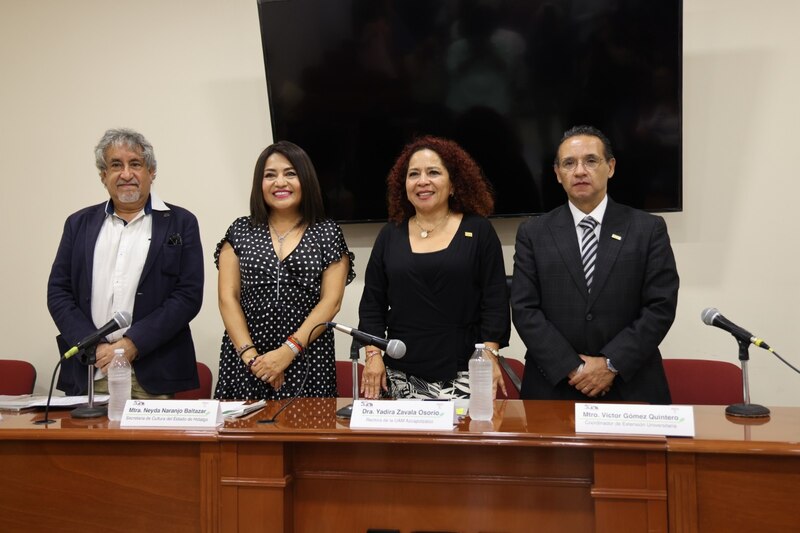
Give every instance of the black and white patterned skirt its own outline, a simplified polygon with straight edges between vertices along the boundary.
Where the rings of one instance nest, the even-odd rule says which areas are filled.
[[[386,367],[390,395],[397,399],[416,399],[437,398],[441,399],[470,398],[469,371],[459,371],[454,379],[442,381],[428,382],[417,377],[408,375],[404,372]]]

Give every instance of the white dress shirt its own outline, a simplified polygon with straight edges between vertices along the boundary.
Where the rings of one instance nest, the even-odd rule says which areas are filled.
[[[150,246],[152,233],[152,210],[163,211],[169,210],[167,205],[151,191],[148,201],[143,209],[129,223],[115,214],[111,200],[106,203],[106,215],[94,248],[91,303],[92,319],[98,329],[111,320],[116,312],[125,310],[133,314],[136,292]],[[107,341],[114,342],[122,338],[127,328],[123,328],[106,336]]]
[[[593,211],[588,214],[582,212],[570,202],[567,202],[572,215],[575,227],[577,239],[580,247],[582,242],[583,233],[583,229],[577,225],[587,216],[590,216],[598,222],[594,229],[595,234],[599,242],[600,233],[603,219],[607,207],[608,197],[606,194],[603,199]],[[583,250],[580,250],[582,255]]]

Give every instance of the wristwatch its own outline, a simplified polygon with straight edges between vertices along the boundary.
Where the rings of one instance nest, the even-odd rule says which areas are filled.
[[[618,370],[614,367],[610,359],[611,358],[606,358],[606,362],[608,370],[615,374],[618,374]]]

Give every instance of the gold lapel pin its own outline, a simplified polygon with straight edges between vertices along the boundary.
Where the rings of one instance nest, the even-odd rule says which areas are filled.
[[[621,236],[615,233],[614,232],[611,236],[613,240],[614,239],[619,241],[623,238]]]
[[[473,237],[473,233],[469,231],[465,231],[464,233],[465,237],[469,237],[469,238]]]

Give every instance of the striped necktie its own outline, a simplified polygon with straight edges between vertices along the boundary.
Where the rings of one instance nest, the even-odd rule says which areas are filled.
[[[592,281],[595,267],[595,263],[598,245],[597,237],[594,230],[599,222],[590,216],[587,216],[577,224],[583,231],[583,235],[581,241],[581,257],[588,291],[591,292]]]

